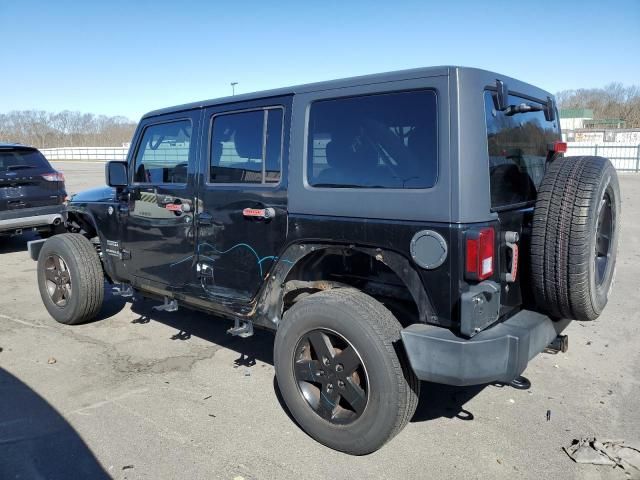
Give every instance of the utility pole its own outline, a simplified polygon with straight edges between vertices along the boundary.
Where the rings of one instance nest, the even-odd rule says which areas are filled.
[[[232,96],[236,95],[235,94],[235,86],[239,83],[237,82],[231,82],[230,84],[232,88]]]

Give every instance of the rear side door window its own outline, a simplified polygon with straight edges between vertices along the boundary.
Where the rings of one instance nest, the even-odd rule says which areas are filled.
[[[276,184],[281,180],[283,108],[265,108],[256,110],[220,114],[213,117],[211,144],[210,183],[229,184]]]
[[[348,188],[426,189],[435,185],[438,173],[437,99],[435,91],[430,90],[399,92],[351,97],[317,101],[311,105],[309,124],[307,179],[310,185],[315,187]]]

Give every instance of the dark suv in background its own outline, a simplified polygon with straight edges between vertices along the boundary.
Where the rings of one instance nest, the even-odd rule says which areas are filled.
[[[35,148],[18,144],[6,144],[0,143],[0,236],[20,234],[25,230],[37,231],[43,236],[48,236],[62,226],[62,212],[66,195],[64,179],[63,174],[55,170],[41,153]]]

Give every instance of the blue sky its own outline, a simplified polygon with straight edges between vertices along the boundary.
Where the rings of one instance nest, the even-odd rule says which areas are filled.
[[[640,0],[470,1],[342,1],[324,0],[272,1],[108,0],[102,1],[0,0],[0,56],[4,65],[0,72],[0,112],[24,109],[59,111],[65,109],[111,115],[124,115],[134,120],[151,109],[231,94],[231,81],[238,81],[237,92],[247,92],[328,79],[430,65],[455,64],[485,68],[516,77],[554,92],[563,89],[600,86],[613,81],[640,85]]]

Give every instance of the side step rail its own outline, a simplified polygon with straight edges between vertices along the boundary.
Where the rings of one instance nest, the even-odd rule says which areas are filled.
[[[254,332],[253,323],[250,321],[246,321],[236,318],[234,326],[226,331],[233,336],[238,336],[242,338],[246,338],[252,336]]]

